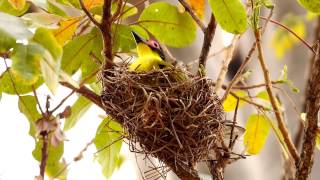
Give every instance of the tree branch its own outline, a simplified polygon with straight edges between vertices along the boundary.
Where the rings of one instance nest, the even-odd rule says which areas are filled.
[[[318,47],[317,51],[311,71],[311,74],[308,83],[307,87],[306,106],[306,115],[305,134],[304,138],[303,145],[300,157],[301,157],[301,161],[297,164],[296,180],[303,180],[307,179],[311,171],[313,164],[314,148],[315,150],[317,131],[318,127],[317,122],[318,124],[318,114],[320,107],[320,85],[319,81],[320,77],[320,47]],[[320,18],[318,18],[318,24],[320,27]],[[319,36],[317,40],[320,40]]]
[[[42,137],[43,143],[41,151],[41,155],[40,172],[40,178],[43,180],[44,178],[46,166],[46,164],[48,156],[48,133],[47,131],[43,131],[42,133],[41,131],[41,135]]]
[[[98,27],[100,28],[100,23],[93,17],[89,11],[85,6],[83,2],[83,0],[79,0],[80,4],[80,5],[82,9],[90,20],[92,22]]]
[[[290,154],[296,163],[299,161],[299,156],[297,151],[289,135],[288,129],[287,128],[284,122],[283,117],[275,96],[272,90],[272,83],[270,78],[270,74],[264,59],[263,50],[261,44],[261,33],[260,31],[257,27],[254,31],[254,33],[256,40],[256,44],[258,51],[258,57],[263,73],[266,85],[266,89],[270,99],[270,102],[272,106],[278,123],[278,127],[282,135],[290,153]]]
[[[178,0],[180,3],[191,16],[198,25],[203,32],[204,33],[206,33],[206,28],[205,26],[195,13],[193,11],[189,4],[186,1],[182,0]]]
[[[199,59],[199,68],[207,66],[206,65],[206,63],[209,52],[211,45],[211,43],[213,39],[215,32],[217,24],[215,18],[213,14],[212,13],[210,20],[210,21],[205,31],[203,43],[201,53]]]

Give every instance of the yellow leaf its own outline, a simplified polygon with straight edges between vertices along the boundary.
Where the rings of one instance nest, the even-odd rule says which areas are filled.
[[[8,1],[14,9],[20,10],[25,7],[26,1],[27,0],[8,0]]]
[[[205,1],[203,0],[189,0],[187,1],[189,5],[190,5],[192,9],[200,19],[203,19],[205,10]]]
[[[59,23],[60,27],[58,29],[54,30],[53,31],[55,37],[59,43],[59,44],[64,45],[67,41],[71,39],[75,32],[79,24],[79,21],[82,20],[78,17],[74,18],[72,18],[65,20],[60,21]]]
[[[319,151],[320,149],[320,132],[319,127],[317,131],[316,142],[316,146],[318,149]]]
[[[289,50],[296,44],[300,42],[298,39],[285,29],[281,28],[278,28],[274,34],[272,40],[271,44],[275,51],[275,53],[276,57],[280,59],[284,57],[285,53]],[[305,36],[305,25],[303,20],[301,17],[288,14],[281,23],[288,27],[291,30],[296,33],[299,37],[304,38]]]
[[[237,101],[238,101],[236,97],[235,97],[229,93],[227,96],[227,97],[223,103],[223,107],[225,112],[227,112],[234,111],[236,107]],[[237,91],[235,92],[234,92],[237,96],[242,98],[246,97],[246,95],[245,91]],[[238,108],[240,108],[244,106],[245,105],[245,101],[241,100],[239,102]]]
[[[248,119],[246,123],[246,131],[244,137],[244,144],[246,148],[246,150],[249,154],[254,155],[258,154],[260,152],[264,145],[268,136],[270,129],[270,121],[266,116],[257,114],[252,114]]]
[[[86,8],[90,10],[91,9],[95,7],[103,5],[103,2],[105,1],[101,0],[84,0],[84,4]]]

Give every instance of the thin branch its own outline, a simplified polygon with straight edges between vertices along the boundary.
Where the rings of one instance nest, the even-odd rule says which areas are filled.
[[[190,15],[198,25],[203,32],[204,33],[206,34],[206,28],[204,24],[203,24],[201,20],[194,12],[188,3],[184,0],[178,0],[180,3]]]
[[[229,85],[225,91],[225,93],[221,100],[222,100],[222,103],[225,100],[228,94],[234,85],[236,85],[241,78],[242,74],[245,69],[246,65],[250,62],[252,56],[256,49],[256,43],[255,41],[252,45],[250,50],[244,61],[239,68],[237,72],[229,84]],[[269,14],[266,21],[263,26],[262,31],[262,35],[265,31],[269,21],[271,19],[273,12],[273,8],[269,13]]]
[[[298,152],[293,143],[289,135],[288,129],[287,128],[284,122],[283,117],[275,96],[272,90],[272,84],[270,78],[270,74],[267,66],[265,63],[263,51],[261,44],[261,33],[259,29],[255,29],[254,32],[256,40],[256,44],[258,51],[258,57],[263,73],[266,84],[266,89],[270,99],[270,102],[274,111],[278,124],[278,127],[282,135],[290,153],[292,157],[296,163],[299,161],[299,157]]]
[[[41,135],[42,137],[43,143],[41,151],[41,155],[40,172],[40,176],[42,179],[43,180],[44,178],[46,166],[47,161],[48,157],[48,133],[47,131],[43,131],[42,133],[41,131]]]
[[[67,82],[60,82],[60,84],[68,88],[73,90],[78,93],[82,95],[91,101],[99,107],[104,110],[104,109],[100,96],[95,93],[89,89],[87,87],[83,86],[79,88],[74,87],[74,86]]]
[[[90,20],[95,25],[99,28],[100,28],[101,24],[93,17],[89,11],[85,6],[83,2],[83,0],[79,0],[80,4],[80,5],[82,9]]]
[[[44,111],[43,111],[38,98],[36,91],[33,84],[32,86],[31,86],[31,87],[34,95],[39,109],[42,115],[44,115]]]
[[[297,165],[296,180],[303,180],[307,179],[311,171],[313,164],[314,155],[314,151],[316,143],[316,139],[318,126],[318,115],[320,107],[320,85],[319,81],[320,77],[320,47],[318,46],[316,55],[311,72],[311,75],[309,79],[307,87],[306,106],[306,117],[305,134],[304,138],[303,145],[300,157],[301,157],[301,161]],[[318,22],[320,25],[320,18],[318,18]]]
[[[314,47],[313,49],[311,45],[310,45],[304,40],[293,31],[289,28],[283,24],[281,24],[281,23],[274,20],[269,19],[265,17],[262,17],[260,16],[261,19],[270,21],[271,22],[283,28],[289,32],[298,39],[306,46],[307,46],[309,50],[310,50],[315,54],[316,54],[315,49],[314,51]]]
[[[213,14],[212,13],[208,26],[205,31],[203,43],[201,53],[199,59],[199,67],[206,67],[206,63],[209,52],[211,45],[211,43],[215,34],[217,24],[215,18]]]
[[[236,45],[240,38],[240,35],[235,35],[226,53],[226,56],[224,60],[223,59],[223,64],[222,66],[216,82],[215,91],[217,93],[218,93],[222,86],[226,76],[228,69],[229,64],[231,61],[232,60]]]

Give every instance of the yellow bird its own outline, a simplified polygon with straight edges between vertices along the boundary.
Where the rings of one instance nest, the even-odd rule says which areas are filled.
[[[136,42],[137,46],[137,51],[138,57],[129,67],[130,70],[141,72],[146,72],[155,69],[161,69],[167,67],[171,67],[172,65],[166,62],[165,63],[165,58],[164,53],[161,47],[157,41],[151,39],[147,41],[143,40],[138,34],[132,31],[132,33]]]

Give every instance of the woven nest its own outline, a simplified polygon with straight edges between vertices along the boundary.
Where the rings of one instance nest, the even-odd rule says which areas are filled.
[[[223,134],[225,115],[220,101],[213,90],[213,83],[208,79],[190,74],[179,69],[156,70],[144,73],[138,73],[130,71],[125,67],[119,67],[114,69],[106,70],[102,73],[103,91],[101,96],[106,110],[123,125],[126,136],[133,151],[153,156],[159,159],[165,163],[171,168],[179,168],[192,173],[194,165],[198,162],[208,160],[212,158],[212,153],[220,149]],[[184,80],[176,77],[182,73],[189,77]]]

